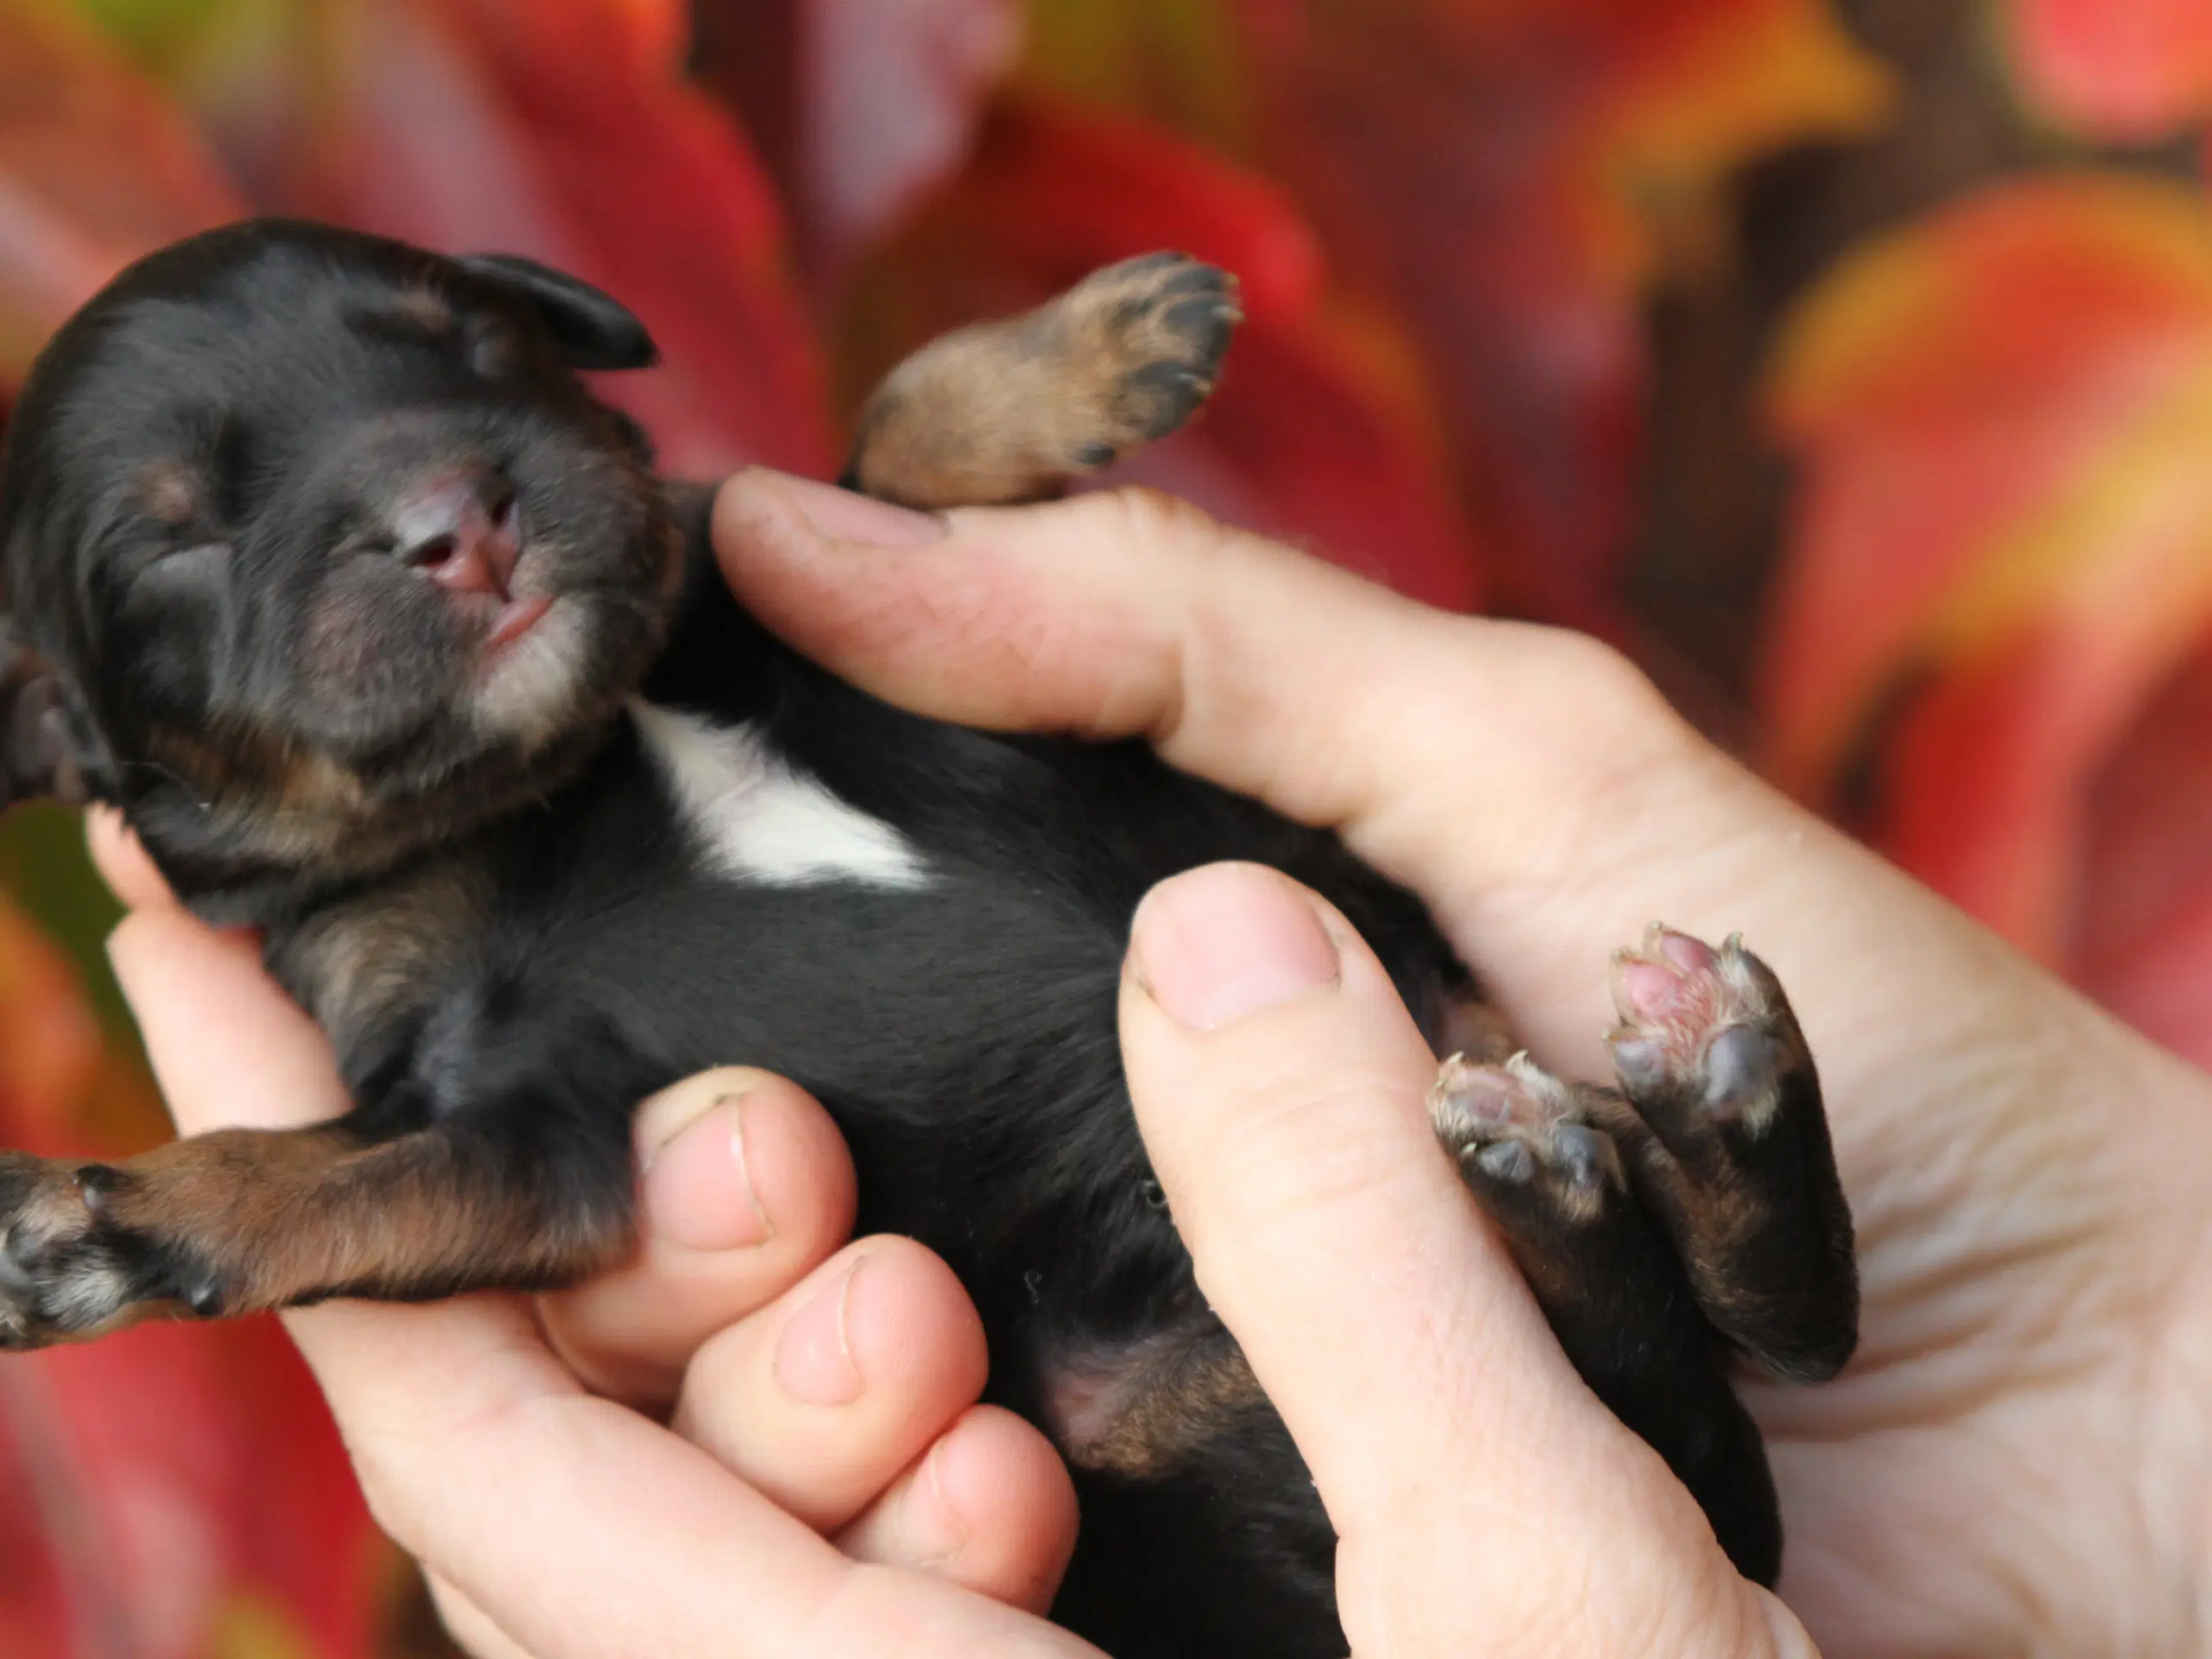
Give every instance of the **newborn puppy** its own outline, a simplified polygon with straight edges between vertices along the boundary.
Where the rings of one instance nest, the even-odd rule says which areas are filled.
[[[1144,747],[981,734],[891,709],[793,654],[732,601],[706,549],[706,491],[662,482],[639,429],[589,394],[576,372],[644,368],[655,354],[643,327],[612,297],[525,259],[457,258],[300,222],[253,221],[192,238],[130,267],[59,333],[23,390],[0,472],[0,800],[35,794],[118,805],[184,902],[211,921],[259,927],[273,974],[331,1033],[355,1108],[322,1128],[208,1135],[112,1166],[0,1155],[0,1347],[34,1348],[163,1311],[208,1317],[346,1296],[401,1300],[567,1284],[620,1261],[634,1244],[633,1105],[700,1068],[740,1061],[791,1076],[836,1115],[860,1170],[861,1228],[914,1235],[956,1268],[988,1328],[994,1397],[1045,1427],[1077,1471],[1084,1532],[1056,1616],[1122,1655],[1340,1656],[1331,1531],[1294,1447],[1204,1297],[1150,1176],[1118,1066],[1116,995],[1132,909],[1154,882],[1216,859],[1272,863],[1327,896],[1370,941],[1432,1038],[1479,1028],[1466,976],[1418,902],[1315,830],[1166,769]],[[1856,1337],[1853,1249],[1809,1055],[1778,984],[1751,954],[1656,929],[1617,963],[1616,1087],[1560,1083],[1494,1039],[1444,1065],[1430,1104],[1440,1141],[1509,1242],[1581,1375],[1684,1478],[1745,1573],[1772,1580],[1781,1535],[1762,1445],[1726,1378],[1732,1354],[1806,1381],[1840,1368]],[[919,507],[1038,498],[1181,423],[1209,391],[1237,314],[1228,276],[1164,253],[1114,265],[1031,315],[950,335],[896,371],[862,416],[849,484]]]

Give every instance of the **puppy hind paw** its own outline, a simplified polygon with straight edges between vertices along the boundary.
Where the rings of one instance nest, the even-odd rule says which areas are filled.
[[[1673,1238],[1700,1305],[1714,1327],[1771,1374],[1796,1380],[1821,1381],[1843,1365],[1855,1344],[1858,1302],[1852,1220],[1838,1174],[1813,1059],[1777,978],[1735,935],[1718,948],[1655,924],[1637,947],[1615,953],[1612,993],[1622,1023],[1607,1038],[1630,1121],[1615,1124],[1641,1196]]]
[[[1655,922],[1638,947],[1618,950],[1613,958],[1612,993],[1621,1023],[1606,1038],[1623,1089],[1661,1138],[1679,1153],[1715,1128],[1735,1126],[1753,1141],[1764,1135],[1777,1109],[1787,1075],[1807,1062],[1802,1040],[1774,974],[1732,934],[1719,949]]]
[[[1609,1193],[1626,1191],[1618,1148],[1605,1130],[1590,1122],[1573,1088],[1544,1071],[1522,1052],[1500,1065],[1477,1065],[1457,1053],[1444,1062],[1427,1096],[1432,1126],[1470,1184],[1488,1198],[1542,1207],[1569,1221],[1587,1219],[1603,1210]]]

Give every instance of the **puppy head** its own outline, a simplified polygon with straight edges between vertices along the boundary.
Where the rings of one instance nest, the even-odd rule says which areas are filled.
[[[449,259],[383,239],[298,222],[261,219],[178,243],[130,268],[63,327],[31,372],[0,460],[0,530],[10,616],[0,618],[0,803],[28,792],[116,800],[175,876],[252,871],[338,874],[372,867],[539,793],[575,764],[650,664],[676,589],[680,550],[640,433],[584,391],[575,371],[646,366],[654,350],[641,324],[612,298],[563,274],[508,256]]]

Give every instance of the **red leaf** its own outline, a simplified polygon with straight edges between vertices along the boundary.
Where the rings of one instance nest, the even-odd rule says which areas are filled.
[[[0,1123],[8,1145],[45,1150],[69,1141],[74,1113],[105,1065],[101,1031],[71,969],[60,953],[0,894]]]
[[[199,1659],[239,1602],[248,1599],[298,1632],[302,1649],[331,1659],[370,1654],[385,1556],[311,1380],[273,1324],[215,1326],[151,1325],[92,1344],[0,1359],[0,1541],[30,1545],[0,1577],[0,1654],[20,1632],[36,1632],[22,1654],[127,1653],[142,1659]]]
[[[2212,1065],[2212,843],[2203,829],[2212,819],[2212,639],[2207,639],[2155,697],[2102,764],[2089,789],[2082,878],[2071,921],[2070,959],[2083,988],[2154,1038],[2202,1065]]]
[[[1116,476],[1147,480],[1188,496],[1235,523],[1318,543],[1332,556],[1441,605],[1468,606],[1477,597],[1478,560],[1452,502],[1414,374],[1387,332],[1322,308],[1319,263],[1308,231],[1279,192],[1217,158],[1137,124],[1038,99],[1014,99],[993,116],[972,166],[870,270],[856,308],[855,385],[944,327],[1031,306],[1109,261],[1156,248],[1179,248],[1227,266],[1242,278],[1248,316],[1214,400],[1192,429],[1147,452]]]
[[[2009,33],[2026,99],[2061,124],[2103,139],[2122,142],[2152,141],[2212,112],[2212,11],[2199,0],[2013,0]]]
[[[1777,404],[1807,476],[1768,646],[1763,693],[1776,769],[1791,786],[1833,804],[1844,771],[1864,759],[1879,789],[1871,829],[1902,862],[2046,959],[2059,960],[2074,911],[2092,782],[2102,757],[2197,639],[2212,611],[2212,481],[2201,460],[2212,435],[2212,213],[2195,192],[2135,180],[2084,176],[2032,181],[1991,190],[1847,262],[1796,320],[1781,363]]]
[[[1642,290],[1657,264],[1657,227],[1697,218],[1703,193],[1739,160],[1789,137],[1862,127],[1881,107],[1881,79],[1839,35],[1816,0],[1394,0],[1243,1],[1255,67],[1255,147],[1296,190],[1349,284],[1402,313],[1437,387],[1477,521],[1496,549],[1512,603],[1593,627],[1611,621],[1615,566],[1629,543],[1642,454]]]

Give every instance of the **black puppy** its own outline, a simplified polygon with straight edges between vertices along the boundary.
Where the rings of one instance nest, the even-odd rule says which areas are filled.
[[[912,1234],[944,1255],[975,1296],[992,1344],[991,1395],[1052,1431],[1077,1473],[1084,1528],[1058,1616],[1121,1654],[1339,1655],[1331,1532],[1293,1446],[1204,1300],[1150,1179],[1118,1067],[1116,995],[1131,911],[1156,880],[1215,859],[1264,861],[1320,890],[1363,931],[1433,1039],[1472,1006],[1468,979],[1418,903],[1317,831],[1166,770],[1143,747],[988,735],[905,715],[839,683],[770,637],[729,599],[704,549],[705,491],[662,484],[639,429],[588,394],[575,372],[646,366],[652,343],[613,298],[526,260],[447,257],[336,229],[264,220],[195,238],[132,266],[60,332],[34,369],[10,429],[0,496],[10,620],[0,626],[0,792],[117,804],[181,898],[204,917],[264,929],[269,966],[332,1035],[356,1107],[326,1128],[207,1135],[112,1166],[0,1155],[0,1346],[37,1347],[167,1306],[205,1317],[350,1295],[397,1300],[567,1283],[620,1260],[633,1243],[632,1104],[692,1071],[743,1061],[792,1077],[836,1115],[860,1170],[862,1228]],[[1853,1242],[1808,1055],[1778,985],[1749,953],[1655,930],[1619,976],[1618,1090],[1560,1084],[1496,1044],[1446,1065],[1431,1104],[1440,1137],[1508,1239],[1583,1376],[1685,1479],[1745,1572],[1771,1580],[1781,1535],[1762,1446],[1725,1376],[1732,1350],[1793,1378],[1832,1375],[1855,1340]],[[1112,267],[1030,316],[950,335],[895,372],[864,416],[849,482],[920,506],[1033,498],[1178,425],[1208,392],[1236,315],[1230,281],[1188,258],[1159,254]]]

